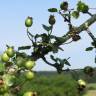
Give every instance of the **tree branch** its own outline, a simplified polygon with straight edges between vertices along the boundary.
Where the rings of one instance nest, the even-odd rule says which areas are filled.
[[[95,37],[88,28],[87,30],[86,30],[88,34],[94,42],[96,42],[96,38]]]
[[[94,14],[94,15],[82,24],[78,27],[77,26],[76,33],[77,34],[78,34],[85,30],[86,30],[86,28],[85,24],[87,23],[88,27],[93,24],[96,20],[96,14]],[[66,33],[67,34],[61,37],[57,37],[61,39],[63,39],[58,43],[56,40],[53,44],[53,46],[56,45],[54,46],[59,46],[66,42],[68,40],[73,36],[70,35],[70,31]],[[29,56],[35,60],[39,59],[40,58],[42,57],[38,56],[37,57],[37,58],[33,56]],[[49,54],[47,53],[51,51],[53,50],[49,50],[48,52],[44,54],[43,55],[43,56],[47,54]]]
[[[42,58],[44,62],[51,66],[55,67],[55,64],[53,64],[47,61],[45,57],[43,56]]]

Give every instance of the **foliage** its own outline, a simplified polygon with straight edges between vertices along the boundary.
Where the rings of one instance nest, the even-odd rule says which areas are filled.
[[[48,75],[38,75],[38,72],[37,74],[33,80],[29,81],[24,84],[20,93],[21,95],[19,96],[22,96],[23,92],[29,91],[33,90],[31,91],[36,91],[38,94],[38,96],[50,96],[48,95],[53,96],[66,96],[67,93],[69,94],[67,96],[78,96],[75,94],[78,94],[77,89],[77,84],[75,80],[71,77],[71,75],[62,74],[58,75],[60,74],[50,75],[46,76]],[[24,78],[20,76],[21,79],[17,79],[20,80],[21,80],[22,83],[23,79],[21,78]]]
[[[11,95],[14,96],[12,95],[16,96],[14,94],[18,95],[18,93],[20,90],[22,86],[22,84],[19,84],[17,81],[19,75],[23,73],[21,71],[25,72],[24,73],[24,75],[23,80],[25,77],[25,79],[24,83],[25,82],[29,80],[33,79],[34,75],[33,71],[32,70],[33,66],[34,68],[35,63],[36,62],[30,59],[31,58],[26,57],[26,54],[22,53],[24,54],[21,54],[15,51],[14,48],[15,47],[11,47],[7,45],[7,49],[6,50],[0,57],[0,96],[3,95],[5,95],[5,93],[9,94],[11,96]]]

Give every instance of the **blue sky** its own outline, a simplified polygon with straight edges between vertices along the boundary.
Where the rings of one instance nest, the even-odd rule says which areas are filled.
[[[30,28],[31,33],[35,34],[37,33],[41,33],[45,32],[42,27],[42,24],[48,24],[48,18],[50,14],[47,10],[49,8],[54,7],[59,8],[59,4],[64,0],[13,0],[3,0],[1,1],[0,2],[0,40],[0,47],[1,45],[0,51],[4,51],[6,48],[6,44],[13,46],[15,46],[15,48],[16,50],[18,46],[25,45],[30,45],[31,43],[26,34],[26,28],[24,24],[24,22],[27,16],[29,16],[33,17],[33,23],[34,21],[32,28]],[[75,43],[73,42],[74,43],[67,45],[61,47],[63,47],[65,51],[64,52],[60,51],[57,55],[56,53],[55,56],[63,58],[66,58],[71,57],[71,59],[69,60],[72,66],[68,68],[82,68],[87,65],[89,65],[96,66],[94,62],[94,58],[95,54],[94,51],[90,52],[86,52],[84,51],[86,47],[90,46],[90,42],[92,41],[85,31],[80,34],[80,35],[82,38],[81,40]],[[53,14],[56,16],[56,23],[54,27],[53,34],[58,36],[62,36],[63,35],[68,31],[66,23],[63,22],[63,18],[57,14]],[[41,60],[41,59],[36,62],[37,64],[34,69],[35,70],[56,70],[46,64]],[[78,26],[91,17],[87,15],[82,16],[84,15],[81,14],[80,19],[76,20],[74,19],[72,20],[74,25],[74,26]],[[91,8],[94,7],[96,8],[96,0],[81,0],[83,1],[90,5]],[[68,0],[70,9],[71,8],[74,8],[78,0]],[[96,33],[94,29],[96,25],[96,23],[94,23],[90,28],[92,31],[95,36],[96,34]],[[91,10],[89,11],[95,13],[96,11],[96,10]],[[49,56],[46,56],[50,62],[51,62]],[[31,51],[30,49],[29,51],[25,51],[28,53],[32,52]],[[50,54],[52,54],[51,52]]]

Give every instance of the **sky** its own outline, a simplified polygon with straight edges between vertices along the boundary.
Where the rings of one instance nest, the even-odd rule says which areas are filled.
[[[24,45],[30,45],[31,43],[26,34],[25,19],[29,16],[33,18],[33,25],[30,29],[30,30],[32,34],[41,33],[39,34],[46,32],[42,27],[42,24],[48,25],[48,18],[50,14],[47,10],[48,9],[53,7],[58,8],[59,8],[60,3],[65,0],[63,0],[1,0],[0,3],[0,35],[0,46],[1,46],[0,50],[2,53],[5,49],[6,51],[6,44],[10,45],[11,46],[15,46],[16,51],[18,47]],[[71,57],[69,61],[71,63],[71,67],[69,67],[68,68],[75,68],[73,69],[80,68],[84,68],[84,67],[89,65],[90,66],[96,67],[95,63],[94,62],[95,52],[94,50],[90,52],[86,52],[85,49],[91,45],[89,44],[93,41],[91,39],[85,31],[80,34],[80,35],[82,39],[80,41],[71,43],[71,44],[60,46],[65,50],[63,51],[58,51],[60,52],[53,55],[57,57],[66,58]],[[53,35],[60,36],[65,35],[68,30],[67,24],[66,24],[61,16],[57,14],[54,14],[56,18],[56,23],[53,30]],[[48,71],[53,71],[56,69],[52,67],[43,62],[40,58],[37,62],[36,60],[36,65],[34,68],[34,70],[39,71],[43,71],[41,70]],[[74,26],[78,26],[91,17],[90,16],[81,14],[79,19],[78,20],[74,19],[72,19],[72,23]],[[96,0],[81,0],[83,1],[87,4],[90,5],[90,8],[96,8]],[[69,2],[69,8],[76,8],[75,4],[76,5],[78,0],[66,0],[67,1]],[[90,28],[93,34],[96,36],[96,30],[94,30],[96,27],[96,23],[94,23]],[[46,57],[47,57],[48,61],[53,62],[50,58],[48,54]],[[88,10],[94,14],[96,13],[96,10]],[[29,55],[31,51],[31,50],[27,51],[26,51]],[[64,67],[66,68],[68,67],[67,66]],[[53,53],[48,53],[51,54]]]

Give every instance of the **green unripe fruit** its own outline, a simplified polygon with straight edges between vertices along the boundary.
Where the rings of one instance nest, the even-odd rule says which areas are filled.
[[[54,25],[56,21],[54,17],[54,15],[50,15],[49,19],[49,23],[50,25]]]
[[[87,13],[89,9],[89,8],[86,4],[85,7],[82,11],[83,13]]]
[[[84,80],[80,79],[78,81],[78,87],[79,91],[83,91],[84,90],[86,86],[86,82]]]
[[[32,17],[27,17],[27,19],[25,21],[25,26],[27,27],[31,27],[33,23],[33,21]]]
[[[89,9],[89,7],[87,5],[80,1],[77,5],[77,10],[80,12],[87,13]]]
[[[9,57],[13,57],[15,53],[14,49],[11,47],[9,47],[6,51],[6,52]]]
[[[30,70],[31,69],[34,67],[35,63],[35,61],[33,61],[29,60],[25,62],[25,68]]]
[[[61,10],[67,11],[68,9],[68,2],[62,2],[60,5]]]
[[[23,96],[33,96],[33,92],[25,92]]]
[[[4,62],[8,62],[10,58],[9,57],[6,52],[4,52],[1,57],[1,60]]]
[[[30,71],[26,71],[25,74],[26,79],[29,80],[33,79],[34,77],[34,73]]]
[[[89,9],[87,5],[81,5],[81,12],[86,13],[87,13]]]
[[[73,17],[77,19],[79,16],[79,12],[77,11],[73,11],[72,14]]]
[[[84,73],[91,76],[92,74],[93,76],[94,69],[90,66],[86,66],[84,69]]]
[[[24,65],[25,60],[24,59],[23,57],[18,56],[16,59],[16,65],[19,67],[23,67]]]

